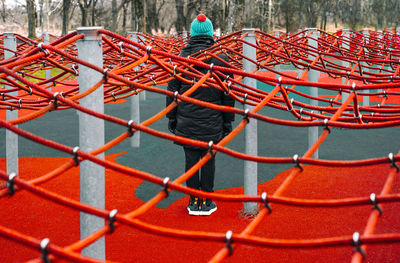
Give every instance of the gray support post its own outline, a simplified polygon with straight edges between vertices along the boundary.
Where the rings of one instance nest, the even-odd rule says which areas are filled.
[[[48,45],[50,43],[50,39],[48,34],[49,33],[45,32],[43,38],[44,38],[43,41],[45,45]],[[51,71],[50,69],[46,69],[45,72],[45,77],[46,79],[50,79],[51,77]]]
[[[135,42],[139,43],[139,38],[138,40],[137,33],[139,32],[129,32],[130,36],[131,34],[130,40],[134,41]],[[142,90],[144,91],[140,92],[139,96],[140,98],[140,100],[146,100],[146,91]],[[139,68],[134,68],[137,69]]]
[[[133,120],[133,122],[137,124],[140,123],[140,101],[139,96],[141,95],[132,95],[131,98],[131,120]],[[134,147],[140,147],[140,132],[138,131],[136,132],[135,132],[131,139],[131,146]],[[131,37],[129,39],[135,42],[138,42],[137,33],[138,32],[130,32]]]
[[[350,38],[350,34],[349,29],[343,29],[342,33],[343,37],[343,39],[347,42],[342,42],[342,48],[348,50],[349,50],[349,42],[348,42]],[[349,93],[342,91],[342,102],[346,101],[349,95]],[[347,68],[350,66],[349,62],[343,60],[342,65]],[[345,81],[346,83],[347,77],[342,77],[342,82],[344,85]]]
[[[102,209],[105,207],[105,168],[89,161],[83,161],[80,165],[80,202]],[[92,116],[81,112],[79,115],[79,135],[80,149],[85,152],[90,152],[104,145],[104,120]],[[97,31],[103,27],[82,27],[78,29],[78,34],[83,34],[85,37],[77,41],[78,58],[97,66],[103,69],[103,59],[101,35]],[[80,93],[90,88],[103,78],[103,74],[80,64],[79,69],[78,81]],[[80,215],[81,239],[104,227],[104,219],[81,212]],[[102,86],[95,91],[80,100],[80,105],[100,113],[104,113],[104,91]],[[105,240],[104,237],[82,251],[84,255],[103,260],[105,259]],[[104,159],[104,153],[97,155],[97,157]]]
[[[244,195],[257,195],[257,184],[258,166],[257,162],[248,161],[244,161]],[[257,156],[258,154],[257,120],[251,119],[249,123],[245,126],[245,153],[249,155]],[[244,43],[243,44],[243,55],[253,60],[256,60],[256,48],[253,47]],[[245,202],[244,205],[244,213],[252,215],[256,214],[258,210],[257,203],[251,202]],[[255,33],[255,29],[243,29],[242,34],[248,33],[244,38],[244,40],[255,45],[256,44]],[[256,65],[248,60],[243,59],[243,70],[247,72],[252,72],[256,67]],[[255,79],[245,77],[243,81],[246,84],[253,87],[257,87],[257,83]],[[244,105],[245,109],[251,111],[255,106]]]
[[[280,38],[280,31],[278,30],[274,30],[274,35],[276,38]],[[280,64],[279,64],[275,66],[274,69],[279,72],[281,72],[281,68]],[[281,77],[280,76],[280,74],[276,73],[275,76],[277,78]]]
[[[364,29],[363,32],[364,40],[365,38],[364,44],[368,44],[369,42],[369,31],[368,29]],[[363,99],[363,106],[369,106],[369,96],[364,96]],[[365,56],[369,55],[368,54],[368,50],[365,48],[364,47]],[[362,62],[362,65],[365,66],[367,65],[367,62]],[[364,93],[369,93],[369,90],[363,90]]]
[[[307,32],[309,36],[308,41],[308,46],[311,47],[316,48],[318,51],[318,44],[319,32],[317,29],[313,28],[307,28],[308,32]],[[319,134],[319,130],[318,126],[314,127],[309,127],[308,130],[308,146],[310,149],[313,144],[317,141]],[[308,73],[308,80],[311,82],[318,82],[320,76],[320,72],[312,69],[310,69]],[[318,97],[318,88],[314,87],[310,87],[310,95],[313,97]],[[313,61],[318,54],[316,51],[315,53],[311,53],[308,55],[308,59],[312,61]],[[318,100],[316,100],[310,99],[310,105],[317,106],[318,106]],[[319,158],[318,149],[317,149],[312,156],[312,158]]]
[[[14,172],[18,174],[19,170],[18,153],[18,135],[6,129],[6,163],[7,173],[9,174]],[[4,33],[5,36],[4,41],[4,48],[9,50],[4,50],[4,58],[6,59],[14,56],[16,54],[11,51],[17,51],[17,43],[15,35],[12,33]],[[6,121],[12,120],[18,118],[18,110],[6,110]],[[13,96],[18,96],[18,91],[8,92],[8,95]],[[9,89],[14,88],[5,84],[5,89]]]

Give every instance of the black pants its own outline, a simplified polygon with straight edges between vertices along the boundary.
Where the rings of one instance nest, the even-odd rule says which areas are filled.
[[[187,186],[196,189],[202,190],[208,192],[213,192],[215,172],[215,155],[200,169],[200,174],[198,170],[191,178],[186,181]],[[185,171],[187,171],[203,157],[209,151],[206,149],[191,149],[184,147],[185,157]]]

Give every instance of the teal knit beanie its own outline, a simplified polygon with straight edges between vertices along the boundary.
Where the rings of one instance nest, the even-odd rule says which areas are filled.
[[[193,36],[202,35],[208,35],[213,36],[213,27],[212,23],[204,14],[200,14],[195,18],[191,24],[191,27],[190,34],[193,38]]]

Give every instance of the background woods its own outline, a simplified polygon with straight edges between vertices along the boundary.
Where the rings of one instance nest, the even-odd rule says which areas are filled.
[[[299,28],[316,27],[326,30],[334,30],[339,27],[345,27],[355,30],[365,27],[369,27],[376,30],[399,25],[400,13],[400,1],[396,0],[253,0],[203,0],[199,1],[179,0],[19,0],[15,1],[5,0],[0,0],[0,11],[1,31],[23,32],[31,37],[43,31],[47,31],[61,36],[80,26],[102,26],[114,32],[123,33],[130,31],[138,31],[152,33],[171,33],[190,30],[190,23],[198,13],[203,12],[213,21],[215,29],[219,28],[223,32],[231,32],[246,27],[255,27],[270,33],[274,29],[290,32],[296,32]]]

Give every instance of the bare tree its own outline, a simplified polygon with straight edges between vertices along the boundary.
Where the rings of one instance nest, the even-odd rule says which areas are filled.
[[[35,1],[33,0],[26,0],[26,5],[28,20],[28,37],[31,38],[36,38],[36,34],[37,16],[36,12]]]
[[[71,0],[63,0],[62,17],[62,35],[66,35],[68,31],[69,23],[70,19],[69,15],[71,6]]]
[[[1,8],[1,15],[3,23],[7,22],[6,21],[6,7],[5,0],[1,0],[2,7]]]
[[[92,1],[93,0],[78,0],[78,4],[81,12],[81,26],[87,26],[89,25],[88,20],[89,8],[91,7]]]

